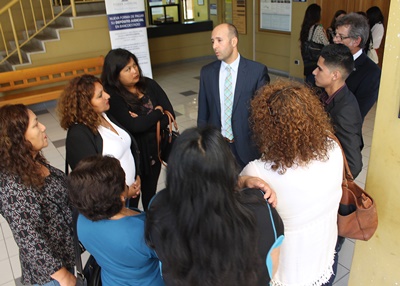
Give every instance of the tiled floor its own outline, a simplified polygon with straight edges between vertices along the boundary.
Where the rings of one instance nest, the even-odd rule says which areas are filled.
[[[199,85],[199,79],[200,67],[214,59],[210,58],[176,64],[172,64],[154,68],[153,72],[154,78],[163,88],[168,95],[176,112],[180,131],[196,125],[197,113],[197,96]],[[64,171],[65,148],[64,148],[66,132],[62,130],[59,124],[55,109],[56,103],[53,101],[29,107],[38,115],[40,122],[44,124],[47,128],[47,135],[50,140],[49,145],[43,152],[52,165]],[[7,286],[22,285],[19,280],[21,273],[18,254],[18,250],[6,221],[0,215],[0,286]],[[335,286],[344,286],[348,284],[349,273],[352,261],[354,246],[354,241],[347,239],[339,254],[339,264]],[[356,180],[363,188],[364,187],[372,138],[374,120],[375,116],[375,108],[366,117],[363,128],[364,141],[365,145],[363,152],[364,168]],[[158,189],[164,188],[165,179],[165,170],[163,169],[159,182]],[[271,75],[272,82],[277,76]]]

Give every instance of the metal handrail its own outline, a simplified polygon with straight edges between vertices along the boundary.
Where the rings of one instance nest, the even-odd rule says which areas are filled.
[[[9,23],[0,23],[0,51],[3,44],[5,54],[1,60],[0,58],[0,65],[6,62],[9,58],[15,54],[17,54],[20,63],[23,63],[21,48],[25,45],[62,15],[71,9],[73,18],[77,16],[76,3],[79,2],[103,2],[106,0],[70,0],[70,4],[66,5],[62,3],[62,0],[52,1],[54,0],[41,0],[34,3],[41,5],[40,6],[40,10],[37,9],[38,14],[35,14],[35,12],[32,0],[12,0],[4,6],[0,8],[0,16],[5,15],[8,13]],[[23,25],[23,30],[17,31],[16,24],[21,22],[22,19]],[[25,12],[23,4],[30,4],[30,12]],[[16,21],[14,13],[18,12],[23,16]],[[37,24],[38,20],[43,22],[43,26],[39,28]],[[55,13],[54,9],[55,5],[59,7],[59,12]],[[5,32],[5,26],[11,27]],[[11,46],[11,42],[15,42],[15,47]],[[22,38],[21,34],[25,34],[26,36]],[[31,12],[31,16],[27,14]]]

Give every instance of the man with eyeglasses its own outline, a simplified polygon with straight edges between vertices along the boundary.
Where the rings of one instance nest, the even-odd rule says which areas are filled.
[[[336,20],[336,33],[334,37],[334,44],[343,44],[349,48],[354,58],[354,69],[347,79],[346,83],[351,92],[354,94],[358,102],[361,114],[363,120],[376,101],[378,96],[380,82],[381,70],[363,51],[363,49],[368,39],[370,29],[366,18],[360,14],[354,13],[350,13]]]

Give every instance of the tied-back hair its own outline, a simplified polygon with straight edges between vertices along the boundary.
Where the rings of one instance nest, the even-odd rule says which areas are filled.
[[[257,253],[257,235],[255,227],[255,219],[252,213],[243,207],[240,201],[240,195],[237,191],[237,180],[238,172],[235,160],[220,132],[210,127],[189,129],[182,133],[175,143],[168,162],[166,195],[167,207],[155,210],[157,217],[163,217],[168,214],[176,224],[176,229],[170,229],[170,225],[161,225],[154,219],[154,215],[150,210],[147,215],[146,234],[147,243],[152,247],[149,226],[153,227],[162,235],[163,249],[165,256],[163,263],[163,273],[173,281],[175,285],[210,285],[255,285],[258,278],[258,272],[261,267],[260,258]]]
[[[333,135],[333,129],[330,123],[328,116],[319,100],[312,90],[304,85],[293,81],[285,80],[278,80],[272,84],[266,85],[258,91],[251,103],[251,114],[250,118],[256,142],[262,155],[261,160],[268,162],[272,162],[272,169],[282,174],[289,168],[297,166],[305,166],[313,160],[326,161],[332,144],[327,138],[330,131]]]
[[[312,4],[307,7],[303,21],[301,28],[300,36],[300,40],[301,44],[302,44],[308,40],[309,33],[311,27],[319,22],[321,17],[321,8],[318,4]]]
[[[117,92],[131,108],[135,110],[136,106],[141,106],[140,100],[137,94],[134,94],[127,90],[121,83],[119,79],[120,73],[125,67],[129,62],[131,58],[138,67],[139,75],[139,81],[135,85],[138,91],[144,94],[146,90],[146,80],[139,65],[138,59],[134,54],[129,51],[124,49],[118,48],[109,51],[105,58],[102,72],[101,77],[102,83],[104,84],[104,88],[108,93],[113,94],[113,89]]]
[[[73,125],[78,123],[86,125],[94,134],[97,134],[97,129],[101,122],[101,118],[93,108],[91,101],[94,95],[96,82],[101,84],[100,79],[92,75],[85,74],[84,75],[73,78],[65,88],[59,99],[57,109],[60,120],[61,127],[66,130]]]
[[[0,108],[0,172],[18,176],[22,181],[22,183],[28,187],[39,189],[44,185],[45,178],[41,171],[41,164],[48,163],[40,151],[34,158],[33,156],[33,148],[32,143],[25,139],[25,134],[29,125],[29,116],[27,107],[21,103],[16,105],[6,105]]]
[[[67,180],[69,192],[69,197],[72,204],[78,211],[91,221],[96,221],[109,218],[117,214],[122,208],[121,195],[125,190],[125,174],[118,159],[108,156],[94,155],[81,160],[73,171],[69,175]]]

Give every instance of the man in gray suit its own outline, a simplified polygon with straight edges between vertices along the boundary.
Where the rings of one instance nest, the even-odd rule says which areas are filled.
[[[200,86],[198,104],[198,118],[197,123],[199,127],[209,125],[213,126],[219,129],[230,147],[238,163],[242,168],[249,162],[260,157],[256,146],[252,139],[252,135],[249,124],[250,102],[257,90],[270,81],[267,67],[262,64],[246,59],[239,54],[238,49],[238,33],[236,27],[230,24],[224,23],[215,27],[212,33],[211,39],[214,51],[218,60],[211,63],[203,67],[200,74]]]

